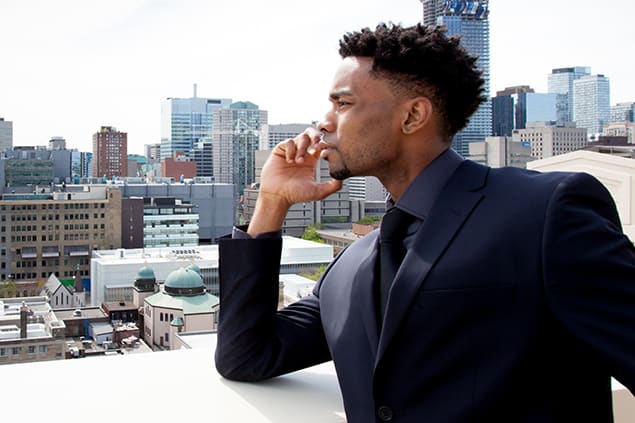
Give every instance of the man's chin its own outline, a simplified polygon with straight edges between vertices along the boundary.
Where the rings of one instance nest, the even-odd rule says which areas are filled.
[[[338,180],[342,181],[352,176],[349,170],[347,169],[339,169],[337,170],[330,170],[329,173],[332,178]]]

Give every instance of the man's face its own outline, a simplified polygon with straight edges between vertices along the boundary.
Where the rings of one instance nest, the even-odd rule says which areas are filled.
[[[344,59],[336,72],[329,96],[332,107],[318,127],[325,133],[324,141],[326,147],[322,152],[322,157],[328,160],[330,175],[336,179],[343,179],[353,176],[380,176],[398,164],[398,156],[400,149],[399,135],[401,134],[400,108],[401,104],[388,83],[383,79],[375,77],[370,74],[373,59],[354,57]]]

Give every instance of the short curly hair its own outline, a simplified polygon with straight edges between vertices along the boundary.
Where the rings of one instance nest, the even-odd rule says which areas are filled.
[[[448,37],[444,26],[427,26],[420,24],[409,27],[380,23],[373,32],[367,27],[360,31],[346,33],[341,40],[339,52],[342,58],[351,57],[368,57],[373,59],[372,73],[387,80],[398,93],[425,96],[431,100],[441,120],[445,135],[450,139],[467,124],[469,118],[486,99],[483,95],[484,91],[484,82],[481,71],[476,66],[477,58],[469,54],[460,44],[458,36]]]

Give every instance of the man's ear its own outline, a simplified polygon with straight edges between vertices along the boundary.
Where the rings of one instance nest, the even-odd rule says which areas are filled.
[[[408,100],[404,106],[405,108],[404,118],[401,125],[402,132],[405,134],[412,134],[428,124],[432,118],[433,108],[431,101],[426,97],[417,97]]]

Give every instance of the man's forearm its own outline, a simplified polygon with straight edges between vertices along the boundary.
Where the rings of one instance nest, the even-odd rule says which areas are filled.
[[[282,227],[290,206],[282,200],[279,196],[260,193],[253,216],[248,226],[247,233],[253,238],[263,233],[274,232],[279,231]]]

